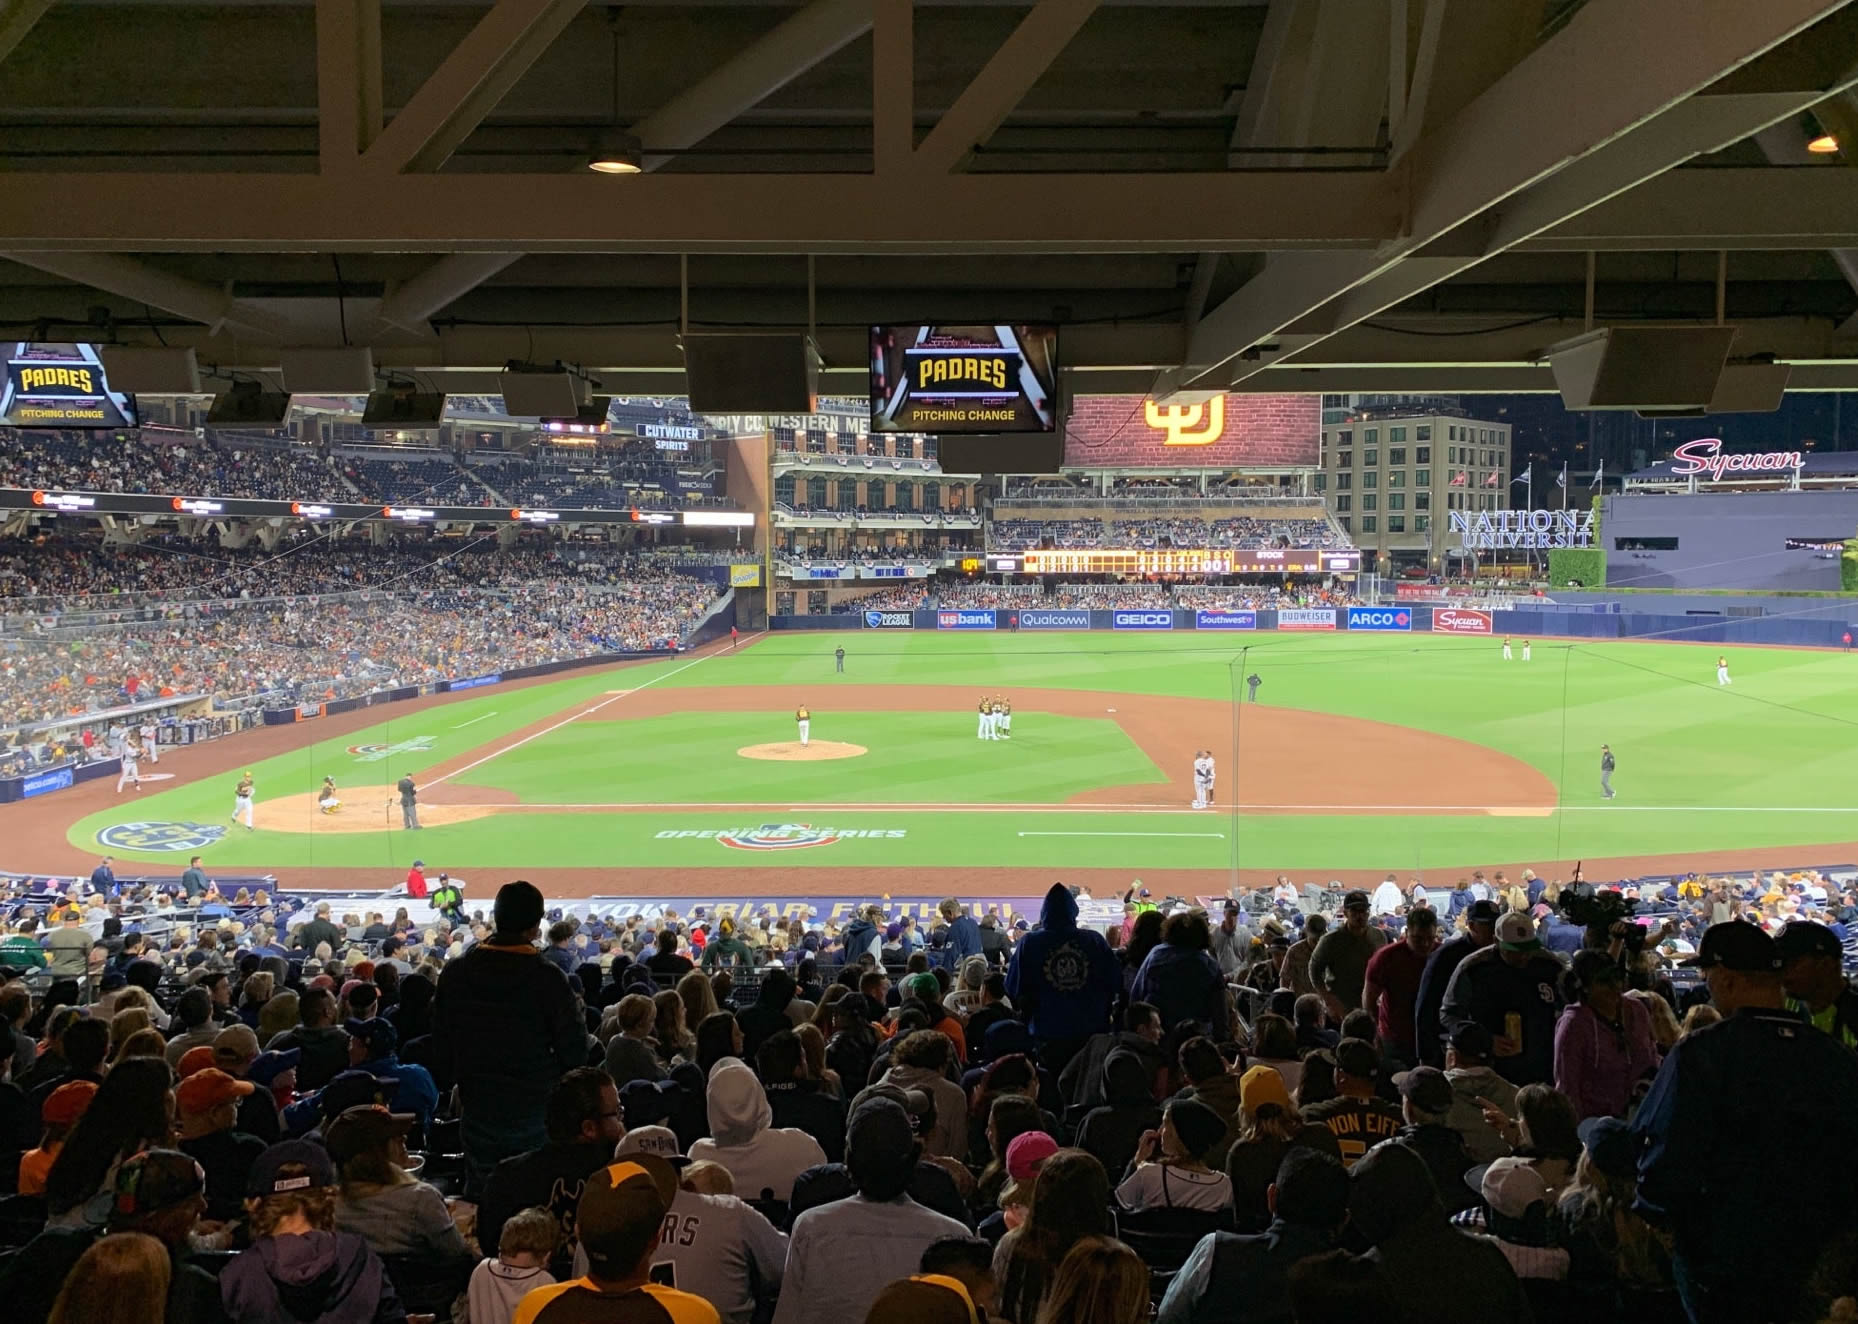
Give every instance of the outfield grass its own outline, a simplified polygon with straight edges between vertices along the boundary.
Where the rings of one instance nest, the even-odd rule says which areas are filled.
[[[1493,747],[1541,770],[1559,790],[1561,809],[1545,817],[1143,812],[812,811],[813,825],[901,832],[794,853],[727,850],[710,837],[665,835],[756,826],[756,816],[725,810],[614,814],[525,812],[407,834],[333,836],[241,831],[204,851],[212,867],[403,866],[412,848],[461,872],[527,867],[983,866],[1161,868],[1410,869],[1523,859],[1657,854],[1858,841],[1845,767],[1858,725],[1858,658],[1830,652],[1728,649],[1734,686],[1715,685],[1715,648],[1653,643],[1536,643],[1531,663],[1500,661],[1498,640],[1418,635],[1259,636],[869,633],[850,635],[776,634],[742,652],[565,680],[523,691],[493,690],[255,764],[261,801],[313,789],[325,771],[352,789],[501,743],[513,732],[599,701],[616,688],[779,685],[803,694],[816,712],[815,737],[867,745],[865,758],[785,765],[736,758],[740,744],[791,739],[791,722],[772,714],[761,731],[741,714],[692,713],[627,722],[573,722],[463,774],[461,783],[500,788],[531,804],[777,803],[810,804],[1053,802],[1095,787],[1165,779],[1112,722],[1016,714],[1014,739],[978,756],[968,718],[945,714],[835,712],[830,693],[836,683],[1079,689],[1234,701],[1245,673],[1261,674],[1265,702],[1406,725]],[[223,823],[230,810],[230,779],[155,793],[74,825],[69,840],[92,851],[99,828],[131,819]],[[1239,751],[1220,750],[1223,798],[1263,799],[1271,770],[1246,763],[1242,722]],[[346,746],[430,739],[429,750],[359,765]],[[1596,777],[1600,742],[1617,751],[1619,801],[1602,802]],[[1410,802],[1412,770],[1385,768],[1386,804]],[[843,679],[833,674],[831,650],[842,643],[849,654]],[[1349,749],[1311,749],[1311,759],[1347,761]],[[174,866],[184,856],[117,851]],[[624,697],[600,715],[624,717]]]

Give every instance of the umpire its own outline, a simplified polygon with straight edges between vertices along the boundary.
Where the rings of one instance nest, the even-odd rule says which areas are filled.
[[[407,830],[418,830],[421,826],[418,820],[417,807],[417,790],[414,780],[410,774],[405,774],[396,784],[403,816],[403,828]]]
[[[1248,687],[1248,701],[1256,703],[1258,689],[1262,682],[1261,676],[1254,672],[1245,679]]]
[[[835,649],[835,671],[842,674],[844,670],[845,651],[841,645]]]
[[[1603,797],[1610,800],[1615,797],[1615,793],[1611,787],[1610,780],[1616,765],[1614,756],[1609,745],[1603,744],[1601,748],[1600,771],[1600,780]]]

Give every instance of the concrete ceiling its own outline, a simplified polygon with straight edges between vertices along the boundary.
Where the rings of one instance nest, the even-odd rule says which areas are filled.
[[[863,373],[865,324],[914,319],[1057,319],[1078,390],[1547,390],[1540,350],[1592,323],[1729,321],[1739,327],[1735,356],[1794,362],[1793,389],[1858,389],[1858,5],[1844,0],[1296,0],[1201,2],[850,0],[588,4],[581,0],[0,1],[0,321],[11,336],[196,345],[203,363],[263,372],[286,346],[371,344],[380,363],[480,391],[507,359],[560,359],[588,366],[616,390],[678,390],[679,327],[813,327],[840,390]],[[618,129],[639,140],[647,173],[607,178],[583,169],[593,144]],[[1840,137],[1845,155],[1808,156],[1802,145],[1823,128]]]

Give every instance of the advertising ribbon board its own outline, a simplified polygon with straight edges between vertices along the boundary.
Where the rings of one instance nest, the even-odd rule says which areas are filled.
[[[1347,629],[1351,631],[1368,631],[1393,632],[1410,631],[1412,623],[1411,611],[1404,607],[1350,606],[1347,610]]]
[[[1171,630],[1173,626],[1173,614],[1170,609],[1155,610],[1121,610],[1112,612],[1112,627],[1116,630]]]
[[[1090,615],[1087,609],[1042,609],[1020,611],[1017,618],[1018,628],[1025,630],[1088,630],[1090,626]]]
[[[1487,635],[1493,633],[1493,623],[1490,613],[1478,610],[1458,608],[1438,608],[1432,612],[1432,631],[1438,633]]]
[[[1200,630],[1253,630],[1257,628],[1257,612],[1248,610],[1242,611],[1197,610],[1195,614],[1195,629]]]
[[[997,628],[995,609],[973,610],[943,609],[936,612],[936,629],[941,630],[993,630]]]

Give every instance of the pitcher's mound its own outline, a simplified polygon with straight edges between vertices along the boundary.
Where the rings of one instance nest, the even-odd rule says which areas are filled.
[[[822,761],[857,757],[868,753],[867,748],[857,744],[829,741],[812,741],[803,747],[797,740],[743,747],[736,752],[744,758],[777,761]]]

